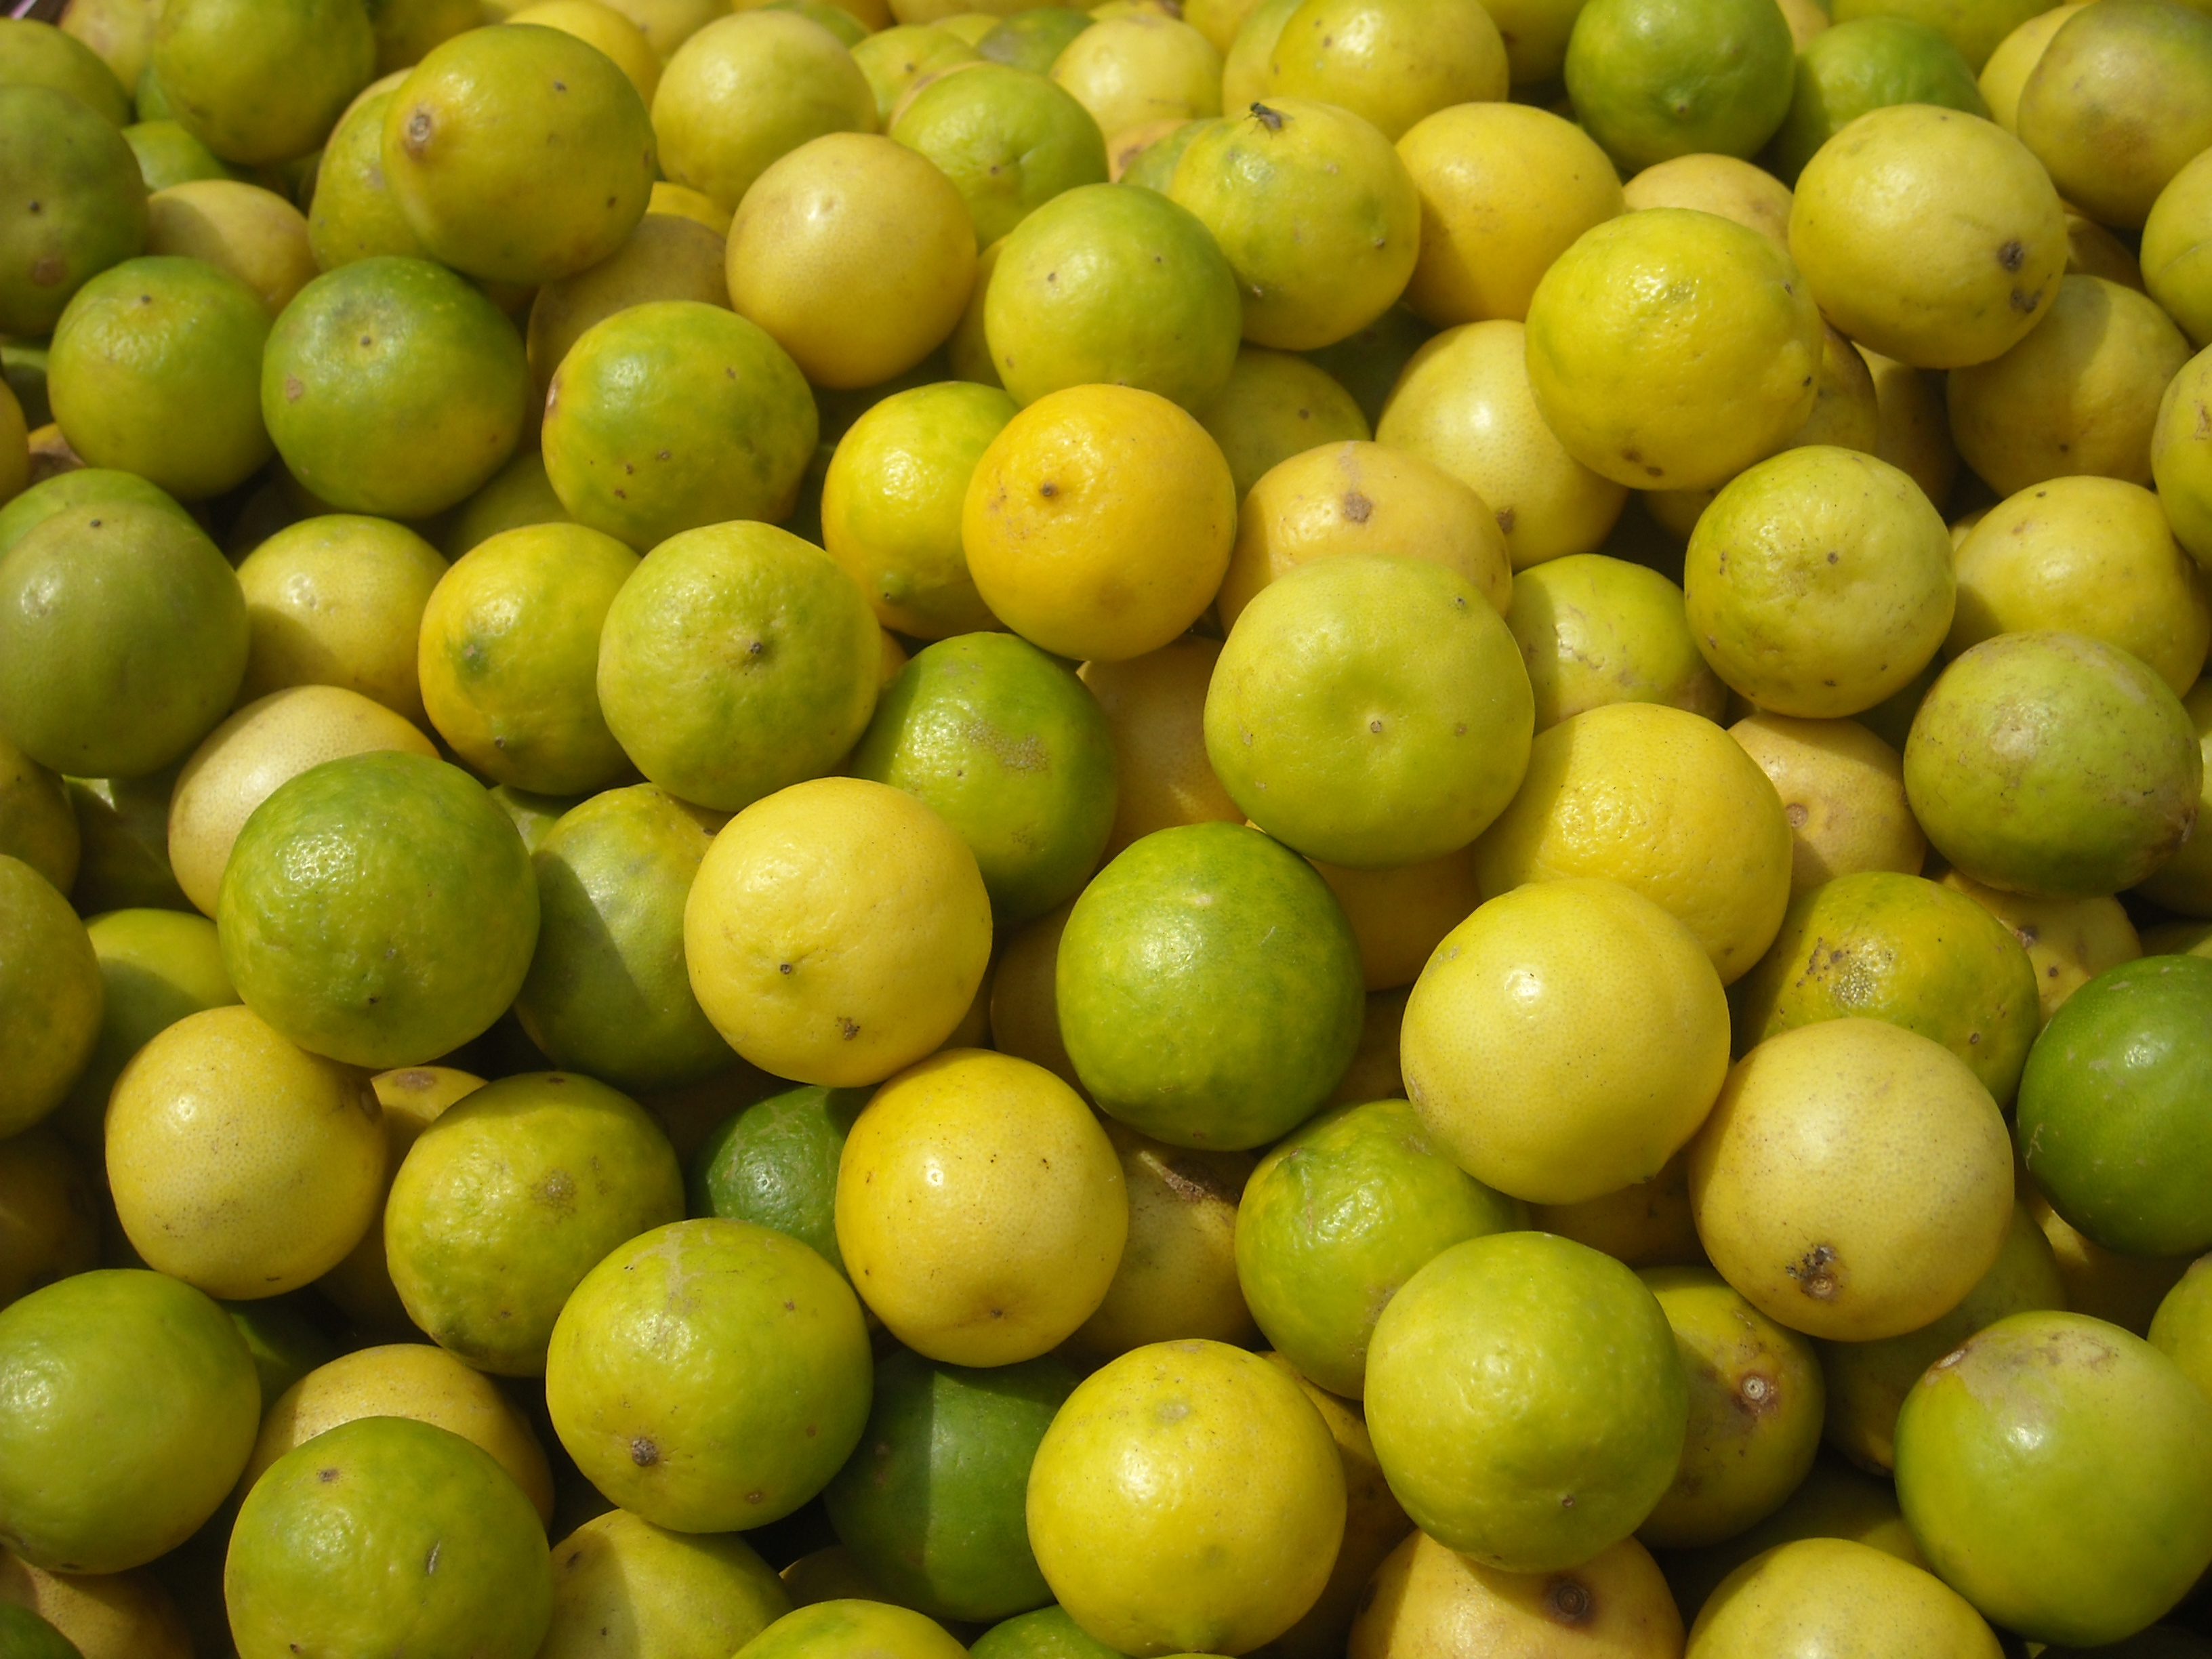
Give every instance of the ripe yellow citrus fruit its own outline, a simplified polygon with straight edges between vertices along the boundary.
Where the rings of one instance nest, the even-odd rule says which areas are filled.
[[[1304,0],[1285,21],[1268,59],[1262,96],[1308,98],[1339,106],[1367,120],[1394,143],[1418,122],[1449,107],[1504,103],[1510,78],[1506,46],[1486,8],[1470,0],[1447,0],[1443,5],[1421,5],[1411,0]]]
[[[765,9],[716,17],[706,8],[708,21],[671,52],[652,105],[652,124],[661,166],[671,180],[707,194],[723,211],[733,212],[752,183],[776,158],[827,132],[876,131],[879,114],[867,76],[836,34],[805,16]]]
[[[1221,652],[1218,641],[1188,634],[1150,653],[1117,662],[1087,662],[1079,672],[1106,715],[1115,747],[1116,782],[1115,817],[1102,857],[1109,859],[1155,830],[1203,822],[1242,822],[1244,816],[1213,773],[1204,747],[1203,708],[1212,669]]]
[[[1739,720],[1728,730],[1767,775],[1783,800],[1792,837],[1791,899],[1796,899],[1826,881],[1865,871],[1887,870],[1917,876],[1926,856],[1926,842],[1910,811],[1904,789],[1901,756],[1865,726],[1850,720],[1807,720],[1759,712]]]
[[[273,191],[225,178],[188,181],[155,191],[149,200],[148,254],[197,258],[232,273],[256,292],[272,317],[319,270],[309,243],[307,222],[298,209]]]
[[[1349,1659],[1409,1659],[1443,1652],[1571,1652],[1576,1646],[1610,1659],[1670,1659],[1682,1650],[1682,1620],[1657,1565],[1642,1545],[1628,1538],[1566,1572],[1522,1574],[1490,1568],[1417,1532],[1395,1548],[1378,1570],[1350,1636]]]
[[[732,1653],[790,1609],[791,1598],[771,1568],[738,1536],[689,1534],[661,1528],[617,1509],[583,1522],[553,1550],[554,1604],[542,1659],[646,1659],[657,1654]]]
[[[720,233],[690,217],[649,211],[618,250],[592,266],[542,285],[530,305],[526,349],[537,386],[544,388],[574,342],[592,325],[630,306],[663,301],[690,301],[726,307],[730,295],[725,271],[726,224]],[[555,3],[598,4],[598,0],[555,0]]]
[[[1221,113],[1222,55],[1201,33],[1180,19],[1158,12],[1137,12],[1101,20],[1071,40],[1051,65],[1051,78],[1090,111],[1103,134],[1115,134],[1142,122],[1173,117],[1211,117]]]
[[[1229,379],[1218,394],[1195,412],[1223,450],[1240,502],[1261,476],[1278,464],[1334,441],[1364,441],[1371,436],[1370,424],[1352,394],[1323,368],[1303,356],[1252,346],[1240,348]]]
[[[1105,1127],[1121,1164],[1128,1213],[1128,1234],[1120,1263],[1099,1306],[1069,1340],[1072,1352],[1108,1359],[1154,1342],[1198,1337],[1251,1346],[1260,1334],[1240,1287],[1233,1243],[1239,1199],[1257,1160],[1241,1150],[1182,1148],[1159,1142],[1109,1120]]]
[[[1780,1546],[1753,1558],[1717,1587],[1695,1624],[1689,1651],[1699,1659],[1746,1659],[1775,1651],[1778,1644],[1809,1639],[1878,1644],[1877,1650],[1901,1656],[1944,1655],[1958,1659],[1996,1659],[2003,1650],[1972,1605],[1932,1574],[1870,1546],[1840,1538],[1809,1538]]]

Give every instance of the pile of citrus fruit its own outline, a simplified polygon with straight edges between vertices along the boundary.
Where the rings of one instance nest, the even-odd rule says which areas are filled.
[[[1109,0],[1088,10],[987,0],[37,0],[0,28],[0,1659],[1924,1659],[2212,1653],[2212,5],[2163,0]]]

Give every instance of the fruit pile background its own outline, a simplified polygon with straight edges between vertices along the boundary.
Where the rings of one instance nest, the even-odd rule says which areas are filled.
[[[1084,9],[955,0],[34,0],[0,33],[0,1659],[1847,1659],[2212,1651],[2212,7],[2188,0],[1123,0]]]

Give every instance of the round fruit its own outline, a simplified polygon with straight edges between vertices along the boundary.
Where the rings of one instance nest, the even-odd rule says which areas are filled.
[[[1681,590],[1656,570],[1601,555],[1571,555],[1531,567],[1514,576],[1508,625],[1520,647],[1530,678],[1538,732],[1592,708],[1616,702],[1653,702],[1717,720],[1727,702],[1727,690],[1698,652],[1687,620]]]
[[[189,181],[156,191],[149,201],[149,255],[194,257],[230,272],[251,287],[271,316],[278,315],[301,286],[318,274],[305,217],[289,201],[269,190],[227,178]]]
[[[226,161],[255,165],[284,162],[315,149],[349,103],[375,73],[376,40],[363,0],[181,0],[173,9],[164,5],[154,35],[147,70],[161,88],[168,111]]]
[[[1106,181],[1108,170],[1103,139],[1088,112],[1072,95],[1039,73],[995,65],[919,87],[890,129],[890,137],[930,160],[948,177],[966,203],[979,248],[994,243],[1047,201],[1072,188]]]
[[[773,1570],[739,1537],[673,1533],[617,1509],[586,1522],[553,1550],[554,1612],[540,1659],[605,1659],[611,1650],[640,1658],[658,1654],[724,1656],[735,1651],[791,1609],[791,1596]]]
[[[1779,8],[1754,0],[1593,0],[1577,15],[1565,58],[1565,79],[1575,108],[1598,142],[1625,171],[1632,172],[1688,154],[1754,155],[1782,123],[1791,102],[1793,41]]]
[[[1901,1659],[1996,1659],[2004,1650],[1972,1606],[1933,1575],[1880,1550],[1850,1540],[1822,1537],[1788,1543],[1759,1554],[1724,1580],[1708,1600],[1694,1626],[1689,1652],[1698,1659],[1741,1659],[1786,1650],[1790,1644],[1856,1644]]]
[[[0,331],[33,337],[50,332],[70,299],[89,277],[143,251],[147,225],[147,187],[130,146],[110,122],[66,93],[43,85],[0,85]]]
[[[1412,1659],[1426,1652],[1542,1652],[1545,1646],[1572,1642],[1613,1659],[1670,1659],[1682,1650],[1682,1619],[1650,1553],[1632,1539],[1622,1540],[1568,1572],[1519,1574],[1489,1568],[1417,1532],[1395,1548],[1378,1570],[1350,1636],[1349,1659]]]
[[[1365,119],[1394,143],[1423,118],[1448,107],[1503,101],[1510,83],[1506,46],[1486,6],[1455,0],[1441,6],[1422,6],[1402,0],[1305,0],[1285,19],[1268,61],[1265,95],[1311,99],[1340,106]]]
[[[188,1014],[238,1001],[222,963],[216,929],[205,918],[173,908],[122,908],[94,915],[86,927],[106,985],[97,1043],[53,1123],[95,1162],[103,1156],[105,1115],[113,1085],[131,1059],[158,1033]],[[49,956],[44,971],[52,975],[57,960]]]
[[[844,1269],[835,1229],[835,1191],[843,1146],[871,1091],[805,1085],[769,1097],[736,1113],[712,1132],[692,1157],[688,1191],[691,1212],[755,1223],[805,1242],[842,1273]]]
[[[1051,78],[1082,104],[1104,134],[1118,134],[1142,122],[1173,118],[1212,117],[1220,114],[1223,64],[1220,54],[1200,32],[1174,16],[1146,9],[1103,19],[1068,43],[1051,66]]]
[[[40,1126],[0,1141],[0,1309],[33,1291],[98,1266],[100,1251],[100,1228],[94,1188],[84,1163],[54,1128]]]
[[[1984,118],[1990,113],[1971,68],[1958,49],[1929,25],[1908,17],[1874,15],[1853,19],[1822,32],[1800,53],[1790,108],[1774,137],[1772,153],[1777,173],[1794,180],[1820,148],[1858,116],[1876,108],[1903,105],[1941,106]]]
[[[861,1585],[840,1586],[826,1599],[813,1600],[774,1622],[738,1651],[746,1659],[836,1659],[836,1656],[860,1652],[895,1659],[956,1659],[960,1645],[940,1625],[916,1612],[857,1594]]]
[[[0,1137],[19,1134],[58,1107],[91,1060],[101,1030],[105,993],[100,969],[87,932],[65,900],[39,872],[16,858],[0,855],[0,1049],[10,1056],[0,1091]]]

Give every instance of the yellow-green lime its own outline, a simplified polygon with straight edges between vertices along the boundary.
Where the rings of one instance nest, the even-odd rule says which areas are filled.
[[[1248,346],[1240,349],[1228,380],[1213,399],[1194,411],[1229,463],[1233,487],[1241,502],[1260,478],[1279,465],[1321,447],[1343,443],[1367,444],[1372,436],[1369,423],[1350,393],[1322,368],[1298,356]]]
[[[0,205],[7,228],[0,237],[0,331],[30,337],[50,332],[70,299],[88,277],[142,252],[146,230],[148,188],[131,148],[112,124],[64,92],[44,86],[0,85],[0,134],[5,134],[4,162],[0,162]]]
[[[754,1223],[799,1239],[843,1271],[834,1223],[835,1191],[842,1152],[852,1124],[870,1095],[867,1090],[803,1085],[764,1098],[732,1115],[712,1131],[691,1158],[687,1189],[690,1212]]]
[[[92,1060],[102,1027],[105,981],[90,939],[66,900],[40,872],[15,857],[0,855],[0,1044],[11,1057],[0,1092],[0,1133],[15,1134],[30,1127],[56,1109]]]
[[[1628,173],[1691,153],[1747,157],[1758,152],[1783,121],[1792,99],[1793,40],[1779,8],[1762,0],[1592,0],[1576,17],[1565,58],[1564,76],[1576,112],[1614,161]]]
[[[1904,16],[1868,15],[1838,23],[1808,42],[1797,58],[1795,86],[1787,112],[1773,139],[1772,159],[1776,172],[1785,180],[1795,180],[1817,149],[1851,121],[1871,109],[1899,105],[1937,105],[1985,118],[1990,113],[1971,67],[1955,46],[1926,22]]]
[[[553,1549],[554,1613],[539,1659],[726,1659],[791,1608],[791,1597],[775,1574],[743,1540],[733,1536],[688,1534],[663,1528],[617,1509],[584,1522]]]
[[[1510,77],[1506,46],[1486,7],[1464,0],[1424,6],[1407,0],[1304,0],[1285,21],[1268,58],[1263,95],[1310,98],[1339,106],[1367,120],[1394,143],[1422,118],[1449,106],[1504,100]]]
[[[479,489],[453,510],[438,544],[448,558],[458,558],[502,531],[571,521],[547,475],[541,451],[534,444],[518,448],[514,457]]]
[[[811,1601],[775,1621],[738,1651],[749,1659],[835,1659],[835,1656],[862,1652],[888,1659],[953,1659],[960,1645],[939,1623],[909,1608],[854,1594],[859,1584],[840,1584],[828,1599]]]
[[[91,46],[49,21],[26,17],[6,19],[0,29],[0,84],[42,86],[63,92],[95,110],[117,128],[124,126],[131,118],[131,101],[115,72]]]
[[[1618,702],[1657,702],[1717,720],[1726,702],[1726,689],[1699,653],[1686,617],[1681,590],[1656,570],[1599,554],[1572,555],[1528,567],[1514,576],[1507,624],[1522,652],[1532,690],[1537,732],[1594,707]]]
[[[392,194],[382,161],[382,127],[401,77],[389,76],[364,90],[341,118],[326,141],[316,171],[314,195],[307,210],[310,247],[319,267],[327,271],[351,260],[376,256],[427,257],[426,252]]]
[[[164,7],[147,64],[172,115],[226,161],[254,165],[279,163],[306,155],[319,144],[347,105],[374,75],[376,46],[368,9],[361,0],[289,0],[274,6],[243,0],[184,0],[173,9]]]
[[[1698,1659],[1735,1659],[1775,1652],[1789,1643],[1869,1644],[1868,1650],[1900,1656],[1945,1656],[1947,1659],[1996,1659],[2005,1650],[1972,1604],[1933,1574],[1868,1545],[1841,1538],[1817,1537],[1783,1544],[1749,1560],[1717,1586],[1695,1623],[1690,1650]]]
[[[537,384],[545,386],[574,342],[592,325],[631,306],[664,301],[690,301],[726,307],[730,295],[724,269],[726,236],[690,217],[649,211],[618,249],[593,265],[542,285],[530,307],[526,349]],[[574,0],[577,3],[597,3],[597,0]]]
[[[890,137],[928,157],[950,178],[968,204],[979,248],[999,240],[1042,204],[1070,189],[1107,180],[1104,140],[1085,108],[1042,73],[997,64],[937,80],[918,90],[890,127]]]

